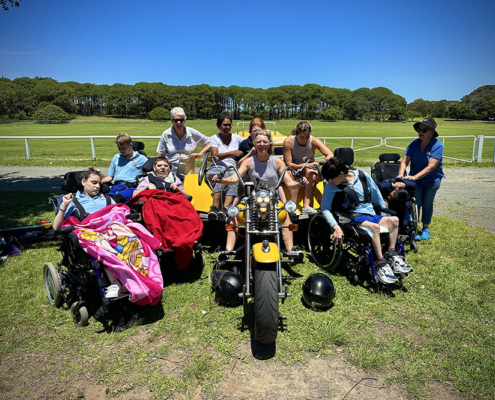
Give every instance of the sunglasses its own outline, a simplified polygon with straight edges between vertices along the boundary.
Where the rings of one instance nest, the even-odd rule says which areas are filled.
[[[426,133],[430,130],[432,130],[428,128],[424,128],[422,129],[418,129],[417,132],[420,133],[420,132],[422,133]]]
[[[231,124],[222,124],[223,127],[230,127],[233,125]]]
[[[176,123],[180,123],[184,122],[185,119],[181,118],[177,119],[173,119],[173,121]]]

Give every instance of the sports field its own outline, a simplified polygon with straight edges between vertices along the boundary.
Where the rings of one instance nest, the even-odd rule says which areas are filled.
[[[116,150],[113,138],[105,138],[95,139],[95,149],[97,160],[93,161],[90,139],[29,139],[31,161],[27,161],[25,143],[23,139],[0,139],[1,148],[0,165],[10,166],[107,166]],[[169,122],[156,122],[145,120],[117,120],[105,118],[85,118],[62,124],[38,124],[31,122],[0,124],[0,137],[11,136],[68,136],[72,137],[83,136],[114,136],[124,131],[133,137],[142,136],[155,136],[150,139],[138,139],[145,143],[148,155],[155,154],[157,143],[162,132],[170,126]],[[368,139],[353,139],[352,145],[355,150],[380,145],[380,138],[408,137],[410,139],[388,139],[387,144],[404,148],[417,135],[412,126],[413,122],[409,121],[404,123],[343,121],[333,122],[312,121],[313,136],[333,138],[326,141],[327,146],[333,150],[338,147],[351,146],[351,137]],[[444,156],[470,160],[473,153],[473,139],[479,135],[495,136],[495,124],[478,121],[456,121],[438,120],[437,130],[445,146]],[[361,151],[356,151],[355,156],[358,165],[377,161],[379,154],[386,152],[397,152],[403,154],[403,150],[383,146]],[[209,137],[218,132],[215,120],[193,120],[186,123]],[[483,151],[483,165],[491,166],[494,148],[494,139],[485,139]],[[277,130],[287,136],[299,121],[294,120],[276,121]],[[446,164],[455,162],[446,158]],[[451,136],[470,136],[462,138],[455,138]],[[236,130],[236,120],[232,131]]]

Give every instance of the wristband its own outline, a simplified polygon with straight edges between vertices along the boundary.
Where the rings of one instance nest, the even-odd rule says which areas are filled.
[[[60,208],[59,211],[62,211],[64,212],[68,209],[65,209],[65,210]]]

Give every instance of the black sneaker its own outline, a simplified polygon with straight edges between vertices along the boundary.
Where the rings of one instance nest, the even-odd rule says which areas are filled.
[[[218,213],[219,211],[217,207],[213,206],[212,206],[208,214],[208,219],[211,220],[217,220],[218,218]]]
[[[222,221],[226,221],[228,218],[227,209],[225,207],[221,207],[223,208],[219,211],[218,212],[217,216],[217,220]]]

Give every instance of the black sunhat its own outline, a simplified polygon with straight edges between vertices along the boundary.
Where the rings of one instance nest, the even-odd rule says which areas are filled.
[[[437,124],[433,118],[426,118],[421,122],[416,122],[413,126],[413,127],[417,132],[418,130],[420,125],[422,124],[427,126],[434,130],[434,137],[438,137],[438,133],[436,131]]]

